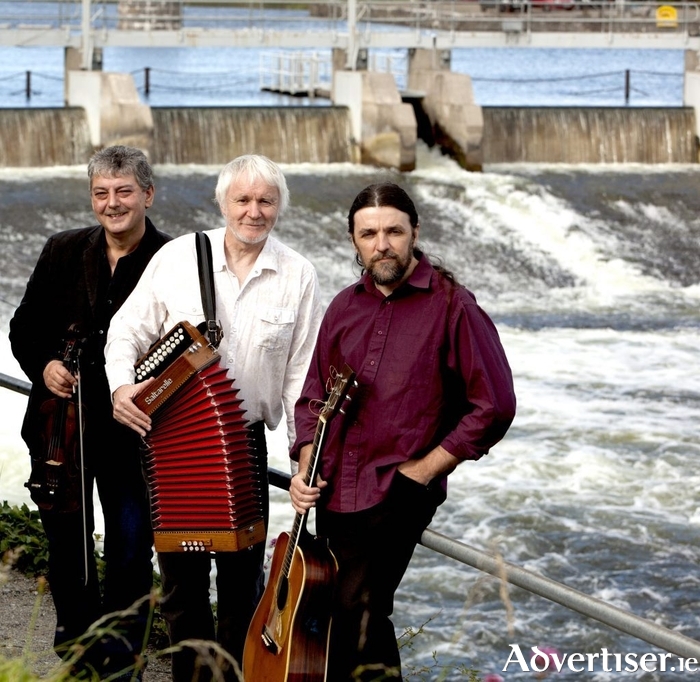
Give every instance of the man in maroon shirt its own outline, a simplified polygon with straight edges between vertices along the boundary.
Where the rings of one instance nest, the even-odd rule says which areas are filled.
[[[290,494],[295,511],[302,513],[317,505],[316,532],[327,538],[340,566],[333,608],[327,679],[337,682],[353,679],[370,680],[400,677],[401,663],[391,618],[394,596],[421,535],[446,495],[446,477],[462,461],[479,459],[504,436],[515,415],[515,400],[511,372],[495,327],[469,291],[456,282],[450,272],[431,264],[416,246],[420,223],[412,199],[398,185],[384,183],[367,187],[356,198],[348,215],[349,233],[364,273],[359,281],[337,294],[326,312],[304,388],[295,410],[296,438],[291,457],[299,460],[300,472],[292,478]],[[331,368],[340,369],[347,363],[356,372],[359,387],[344,415],[329,423],[319,476],[314,487],[306,486],[303,477],[311,454],[316,424],[313,401],[324,400]]]

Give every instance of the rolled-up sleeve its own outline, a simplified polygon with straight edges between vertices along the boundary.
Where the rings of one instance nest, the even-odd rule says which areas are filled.
[[[461,295],[450,321],[450,338],[446,364],[462,380],[456,383],[465,394],[461,396],[451,396],[456,400],[463,400],[466,408],[454,429],[447,434],[440,445],[460,460],[476,460],[488,452],[490,448],[504,437],[515,416],[516,402],[512,373],[497,331],[491,319],[473,300]]]

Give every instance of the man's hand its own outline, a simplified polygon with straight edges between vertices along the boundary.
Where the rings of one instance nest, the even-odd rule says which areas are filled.
[[[405,476],[423,485],[427,485],[436,477],[454,470],[460,461],[441,446],[438,446],[421,459],[411,459],[401,463],[398,467],[398,471]]]
[[[44,367],[43,375],[44,382],[48,390],[59,397],[68,399],[72,397],[74,389],[77,385],[78,381],[68,370],[61,360],[52,360]]]
[[[146,386],[154,380],[153,377],[148,380],[139,384],[128,384],[121,386],[114,391],[113,396],[113,416],[119,422],[133,429],[142,437],[151,429],[151,420],[149,416],[137,408],[133,400],[135,396],[141,392]]]
[[[299,473],[295,474],[291,479],[289,492],[292,505],[296,512],[304,514],[315,505],[321,494],[321,490],[328,484],[317,475],[314,486],[307,486],[304,482],[312,448],[313,446],[310,444],[303,447],[300,452],[299,467]]]

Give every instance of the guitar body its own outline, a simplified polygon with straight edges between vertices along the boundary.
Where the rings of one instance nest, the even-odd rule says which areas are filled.
[[[338,563],[325,540],[314,538],[307,532],[300,535],[298,544],[293,553],[288,571],[283,570],[291,535],[284,531],[279,536],[274,550],[268,583],[248,630],[243,657],[243,677],[246,682],[325,682],[330,628],[330,609]]]

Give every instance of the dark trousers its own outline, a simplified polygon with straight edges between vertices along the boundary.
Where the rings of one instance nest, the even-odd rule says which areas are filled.
[[[87,629],[101,616],[115,612],[124,612],[106,621],[98,630],[100,637],[82,638],[81,645],[89,645],[76,667],[93,669],[102,674],[110,674],[134,665],[136,656],[141,653],[145,636],[149,604],[146,598],[140,608],[131,610],[132,606],[151,592],[153,574],[152,555],[152,534],[147,490],[142,472],[138,448],[138,439],[107,424],[101,432],[99,442],[91,441],[86,432],[86,450],[91,456],[86,473],[86,526],[84,530],[82,512],[64,513],[42,510],[40,514],[49,545],[49,582],[57,616],[57,623],[54,644],[60,656],[74,656],[69,650],[71,644],[81,639]],[[105,574],[101,598],[94,552],[94,512],[91,493],[96,482],[105,522],[104,546]],[[87,550],[87,576],[85,555]]]
[[[335,513],[319,508],[316,525],[318,536],[327,537],[338,562],[339,568],[333,607],[327,679],[333,682],[345,682],[349,680],[401,679],[401,663],[393,624],[390,617],[393,611],[394,597],[422,533],[430,522],[438,505],[445,499],[441,488],[427,488],[397,473],[387,498],[377,506],[356,513]]]
[[[212,554],[161,552],[157,554],[163,582],[163,598],[161,604],[161,613],[168,626],[171,645],[193,639],[217,642],[232,656],[241,668],[243,648],[248,627],[264,589],[264,568],[265,542],[237,552],[219,552]],[[172,670],[173,682],[201,682],[212,679],[212,664],[224,671],[226,680],[238,680],[233,669],[223,661],[215,661],[216,655],[190,646],[184,646],[172,655]],[[261,468],[263,485],[263,503],[266,528],[268,516],[267,453],[263,422],[250,426],[255,446],[256,458]],[[212,557],[217,565],[216,583],[217,591],[216,624],[210,601],[210,574]]]

